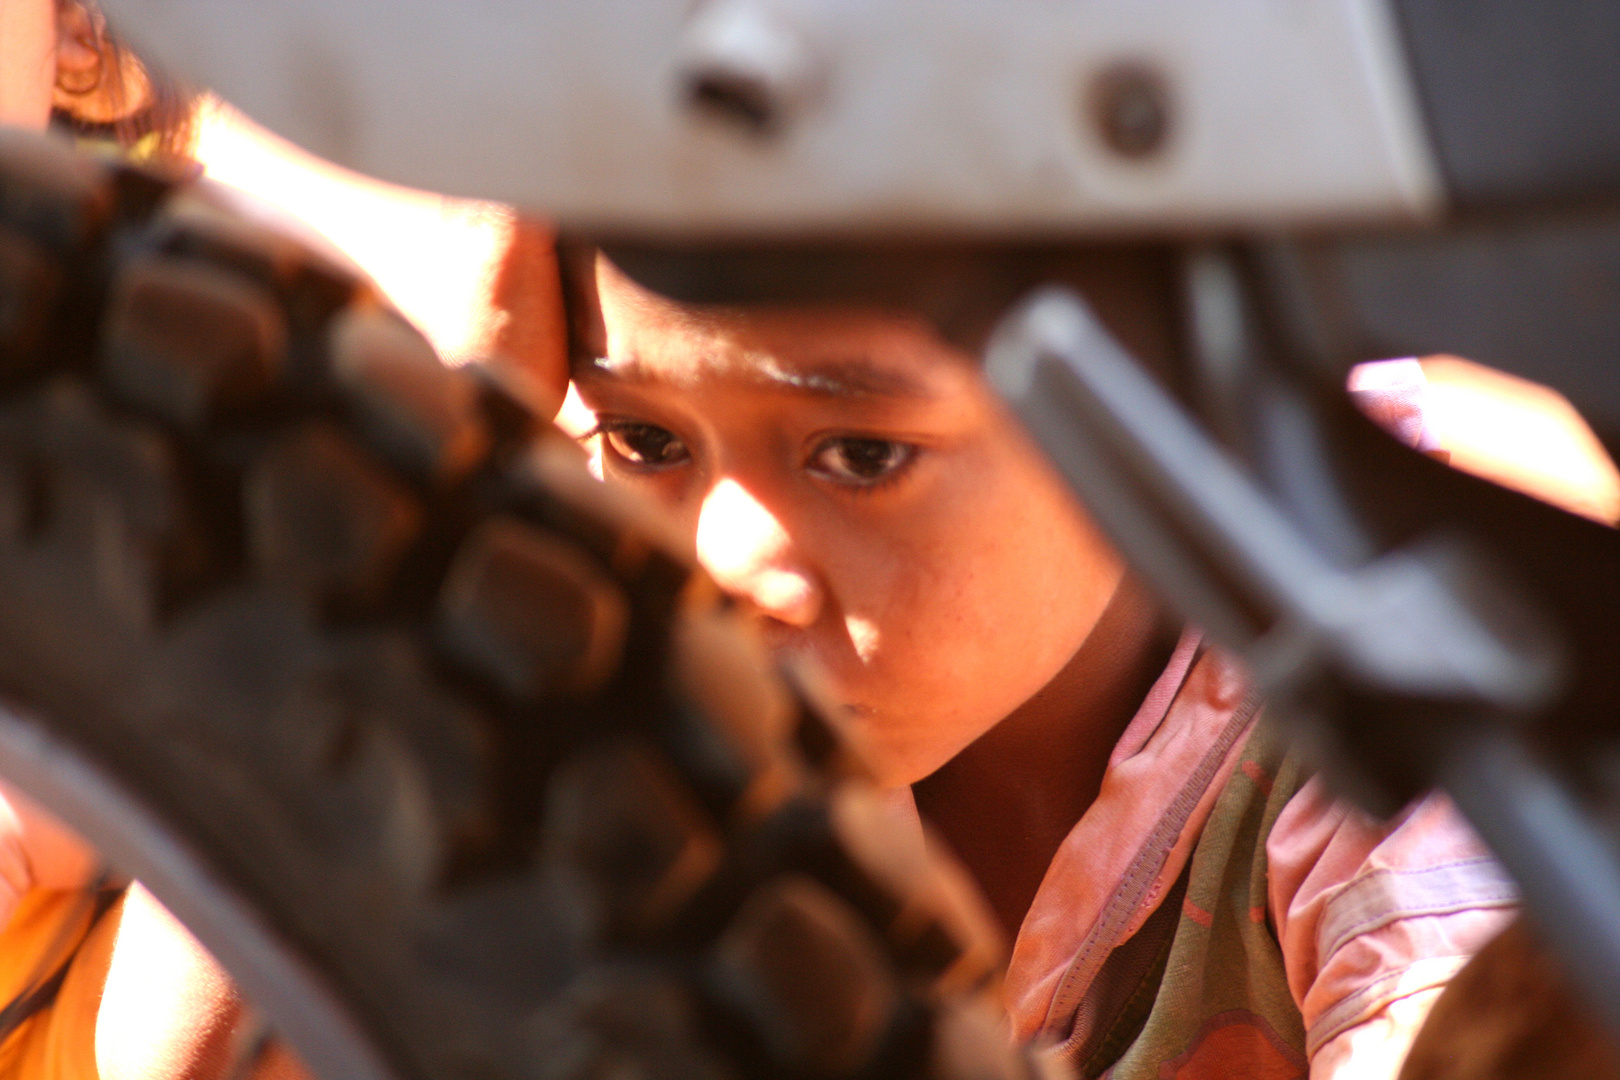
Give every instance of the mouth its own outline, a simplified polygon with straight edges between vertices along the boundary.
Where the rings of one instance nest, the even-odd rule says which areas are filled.
[[[819,651],[803,639],[800,633],[792,628],[783,628],[783,634],[765,633],[766,641],[778,666],[791,674],[791,678],[828,717],[836,721],[867,722],[875,716],[875,709],[868,704],[850,699],[832,667],[821,658]]]
[[[811,657],[814,651],[803,630],[768,616],[756,613],[754,622],[759,633],[774,654],[785,660]]]
[[[835,656],[827,655],[826,642],[818,642],[804,629],[755,612],[754,625],[778,665],[797,673],[801,684],[812,690],[812,695],[821,707],[835,714],[837,718],[857,722],[870,722],[878,713],[873,705],[850,698],[849,693],[850,664],[834,650]]]

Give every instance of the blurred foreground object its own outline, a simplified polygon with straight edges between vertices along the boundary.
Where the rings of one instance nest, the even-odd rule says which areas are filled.
[[[1280,18],[1270,3],[1107,3],[1057,7],[1034,0],[986,5],[965,1],[839,5],[810,0],[621,0],[524,6],[496,0],[463,3],[293,0],[273,7],[118,0],[108,8],[143,53],[217,92],[272,129],[337,164],[414,187],[494,199],[546,211],[565,223],[667,235],[918,229],[1040,232],[1219,223],[1264,226],[1305,220],[1432,217],[1444,195],[1404,73],[1394,18],[1377,0],[1315,0]]]
[[[0,121],[38,127],[48,113],[53,127],[90,149],[185,173],[200,168],[211,178],[251,196],[238,209],[360,268],[427,335],[444,358],[456,363],[499,355],[529,370],[559,402],[562,394],[561,315],[553,301],[556,288],[550,229],[502,204],[445,197],[388,184],[332,164],[261,128],[224,101],[147,63],[110,30],[100,6],[92,0],[11,0],[0,13],[0,51],[5,57],[5,82],[0,84]],[[28,24],[50,19],[54,10],[57,27]]]
[[[333,165],[268,132],[219,99],[207,95],[198,102],[194,153],[209,177],[245,191],[281,209],[306,224],[365,271],[389,299],[419,327],[449,363],[503,355],[530,369],[560,370],[563,332],[549,232],[502,204],[453,198],[387,184]]]
[[[679,300],[720,304],[856,299],[924,311],[963,348],[988,350],[990,376],[1123,551],[1179,610],[1250,661],[1297,741],[1344,791],[1385,814],[1437,782],[1448,788],[1517,879],[1546,937],[1611,1033],[1620,1034],[1620,869],[1613,844],[1620,783],[1620,540],[1603,525],[1443,466],[1384,436],[1342,392],[1352,364],[1395,356],[1460,355],[1561,392],[1611,454],[1620,444],[1620,65],[1620,3],[1579,0],[1526,4],[1426,0],[1197,3],[840,3],[788,0],[583,4],[299,2],[246,8],[195,1],[123,0],[114,11],[161,58],[328,158],[394,180],[546,210],[649,288]]]
[[[1037,1080],[1042,1064],[1007,1044],[998,1022],[999,935],[960,870],[932,853],[920,829],[901,830],[829,726],[814,691],[771,670],[765,648],[654,511],[587,476],[576,445],[549,425],[545,406],[501,365],[444,366],[428,341],[348,268],[236,211],[216,187],[73,152],[57,138],[0,131],[0,773],[151,890],[227,969],[316,1075],[338,1080],[563,1080],[608,1074]]]

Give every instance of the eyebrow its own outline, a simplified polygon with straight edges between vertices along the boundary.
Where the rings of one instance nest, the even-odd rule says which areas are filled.
[[[899,371],[859,358],[806,361],[787,368],[770,361],[748,363],[729,376],[766,388],[784,390],[819,398],[853,400],[877,398],[928,400],[939,398],[939,391],[924,378],[908,372]],[[652,381],[636,361],[615,362],[604,357],[590,359],[588,366],[594,372],[629,382]]]

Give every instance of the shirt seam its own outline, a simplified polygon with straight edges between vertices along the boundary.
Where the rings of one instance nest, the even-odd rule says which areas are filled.
[[[1501,872],[1494,859],[1482,856],[1422,868],[1377,870],[1353,879],[1325,906],[1322,926],[1333,933],[1318,949],[1319,963],[1325,966],[1329,959],[1357,937],[1404,919],[1507,906],[1518,903],[1519,895],[1516,885]],[[1341,904],[1353,908],[1361,895],[1374,891],[1373,884],[1413,879],[1421,876],[1436,877],[1443,871],[1476,865],[1496,871],[1492,878],[1472,884],[1464,883],[1450,894],[1431,898],[1403,898],[1398,894],[1384,899],[1393,901],[1390,906],[1340,926],[1334,912]]]
[[[1116,945],[1119,932],[1140,909],[1192,814],[1214,780],[1216,773],[1261,704],[1258,694],[1251,691],[1233,711],[1231,718],[1132,860],[1111,902],[1106,906],[1068,965],[1068,969],[1055,991],[1042,1026],[1044,1032],[1065,1042],[1073,1033],[1056,1030],[1060,1020],[1067,1019],[1071,1022],[1086,991],[1075,988],[1106,939],[1109,947]]]
[[[1394,1001],[1445,984],[1471,959],[1467,954],[1423,958],[1380,976],[1356,992],[1344,998],[1322,1013],[1306,1032],[1306,1054],[1313,1057],[1325,1043],[1368,1019],[1376,1012]],[[1386,984],[1402,979],[1419,967],[1435,970],[1433,975],[1426,975],[1420,984],[1393,988]]]

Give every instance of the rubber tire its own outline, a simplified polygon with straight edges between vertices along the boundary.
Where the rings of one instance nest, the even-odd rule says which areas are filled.
[[[234,217],[195,184],[78,156],[50,141],[9,134],[0,140],[0,693],[106,769],[206,859],[348,1004],[385,1061],[403,1078],[751,1077],[1025,1077],[1035,1065],[1005,1048],[993,1005],[997,949],[963,895],[885,817],[805,693],[772,675],[757,645],[651,512],[588,478],[572,443],[538,418],[517,377],[491,369],[452,370],[365,285],[286,239]]]

